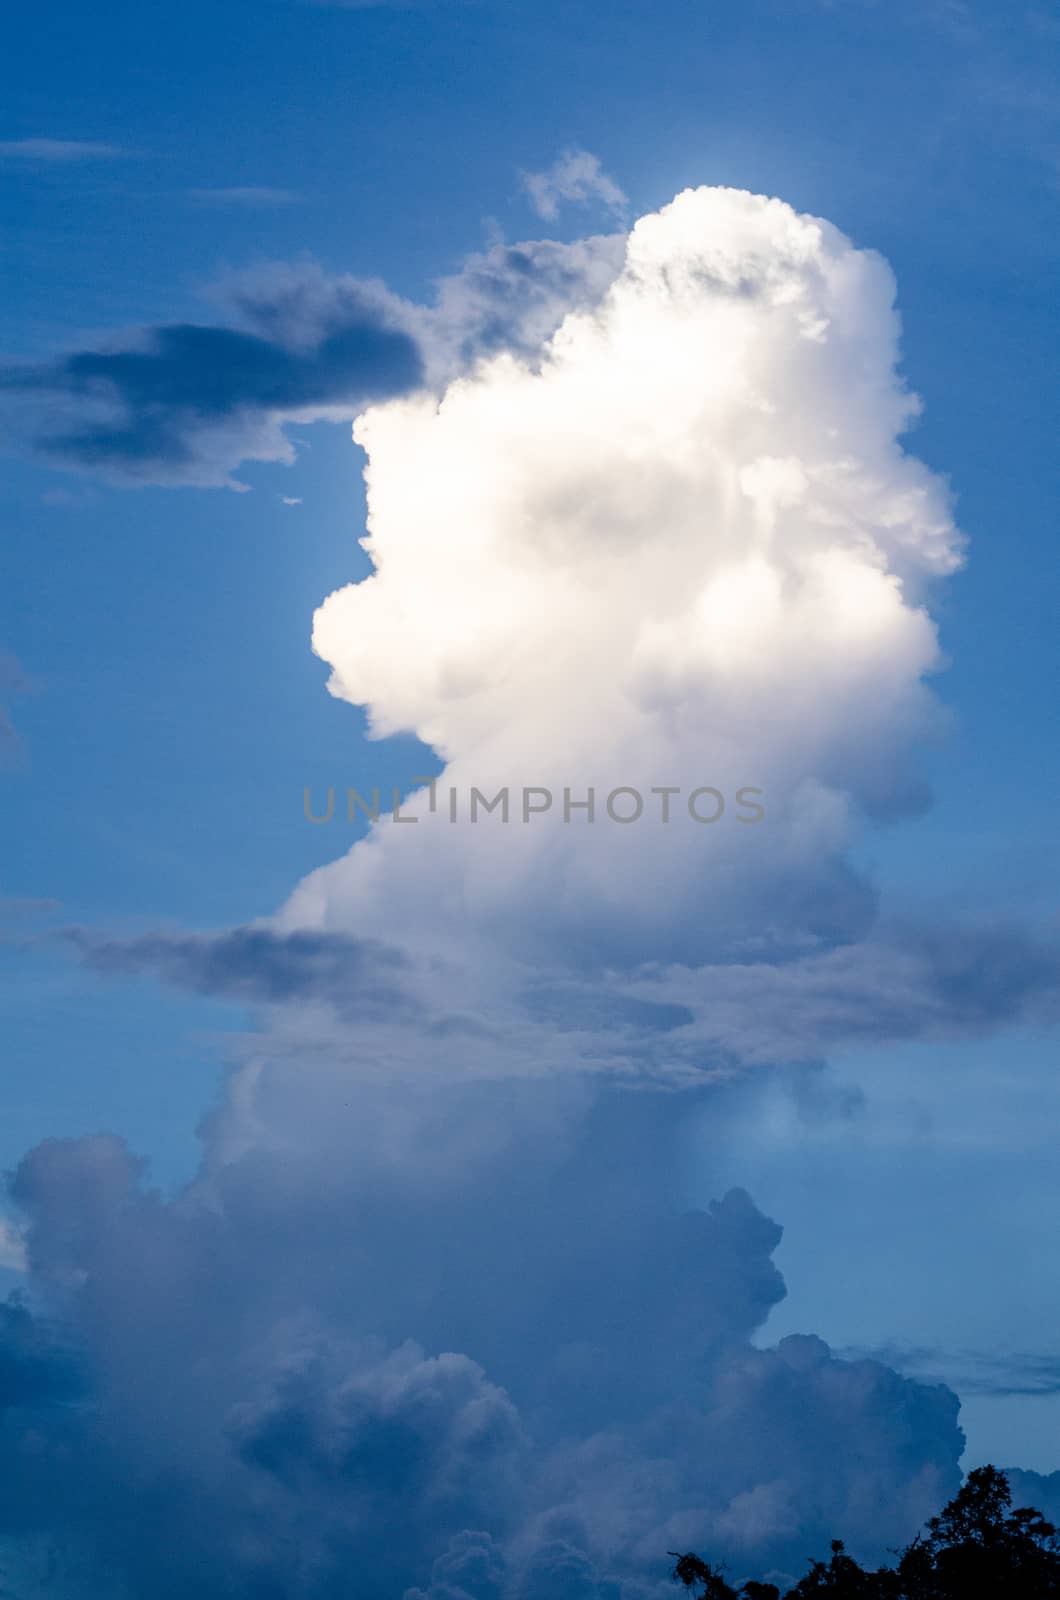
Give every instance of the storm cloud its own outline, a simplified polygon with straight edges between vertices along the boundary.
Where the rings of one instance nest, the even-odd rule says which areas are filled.
[[[697,1539],[750,1566],[794,1564],[837,1518],[861,1546],[877,1551],[933,1509],[959,1479],[957,1400],[947,1389],[907,1381],[876,1361],[840,1362],[815,1338],[787,1338],[773,1351],[752,1342],[785,1288],[771,1258],[781,1230],[736,1189],[705,1210],[687,1210],[681,1195],[682,1132],[697,1107],[680,1096],[599,1095],[570,1081],[552,1087],[493,1085],[360,1092],[340,1163],[330,1153],[258,1148],[214,1165],[168,1203],[145,1186],[145,1170],[115,1138],[50,1141],[29,1154],[13,1177],[34,1297],[64,1323],[86,1375],[83,1393],[55,1388],[27,1312],[10,1311],[24,1356],[12,1371],[6,1470],[31,1472],[56,1564],[129,1594],[334,1595],[396,1596],[415,1585],[433,1591],[458,1567],[470,1594],[535,1595],[562,1570],[574,1592],[662,1593],[668,1550]],[[19,1496],[5,1510],[9,1536],[40,1531]]]

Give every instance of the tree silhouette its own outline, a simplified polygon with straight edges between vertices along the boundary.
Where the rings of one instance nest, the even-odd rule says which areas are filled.
[[[668,1552],[676,1558],[673,1576],[695,1595],[697,1600],[780,1600],[780,1591],[774,1584],[748,1581],[737,1591],[724,1579],[722,1567],[712,1567],[693,1553]]]
[[[787,1594],[784,1600],[806,1600],[827,1594],[834,1600],[968,1600],[977,1595],[989,1600],[1060,1600],[1060,1542],[1055,1528],[1036,1509],[1012,1508],[1008,1478],[991,1465],[972,1470],[958,1494],[901,1553],[896,1566],[867,1571],[848,1555],[842,1542],[832,1542],[830,1562],[814,1561],[805,1576]],[[723,1571],[692,1553],[670,1553],[676,1557],[673,1575],[690,1593],[691,1600],[780,1600],[780,1591],[772,1584],[749,1581],[736,1590],[724,1578]]]

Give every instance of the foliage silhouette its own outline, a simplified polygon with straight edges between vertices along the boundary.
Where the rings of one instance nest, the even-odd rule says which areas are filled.
[[[1054,1527],[1036,1509],[1011,1509],[1011,1494],[1005,1474],[989,1465],[973,1470],[955,1497],[901,1553],[895,1566],[870,1571],[862,1568],[839,1541],[832,1542],[830,1562],[813,1561],[807,1574],[785,1595],[784,1600],[806,1600],[826,1595],[835,1600],[971,1600],[972,1595],[990,1600],[1060,1600],[1060,1540]],[[722,1570],[692,1553],[671,1552],[676,1558],[672,1576],[689,1591],[690,1600],[780,1600],[780,1590],[773,1584],[747,1581],[737,1590],[726,1581]]]

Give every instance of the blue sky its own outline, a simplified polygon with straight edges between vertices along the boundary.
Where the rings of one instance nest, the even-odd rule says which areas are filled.
[[[777,197],[885,257],[897,278],[903,376],[924,404],[905,446],[950,483],[969,559],[929,600],[947,666],[933,681],[947,720],[917,751],[934,803],[892,827],[868,818],[849,851],[892,917],[1046,932],[1055,913],[1056,687],[1056,216],[1060,159],[1054,76],[1060,21],[1045,5],[816,3],[534,3],[310,4],[21,9],[10,18],[0,80],[4,367],[23,376],[6,392],[0,644],[12,659],[2,696],[15,733],[3,742],[2,979],[1,1165],[13,1168],[39,1139],[108,1132],[127,1139],[168,1193],[194,1177],[200,1126],[262,1022],[253,1002],[211,980],[157,985],[150,960],[97,972],[40,932],[73,926],[113,940],[234,927],[272,915],[307,874],[340,856],[356,834],[344,821],[314,829],[302,816],[303,786],[410,784],[441,761],[411,732],[369,741],[364,711],[326,693],[328,666],[310,651],[313,611],[335,590],[366,577],[364,461],[343,420],[285,422],[296,459],[225,459],[246,492],[196,483],[82,443],[58,460],[39,440],[69,430],[86,396],[61,363],[145,328],[237,325],[232,284],[351,276],[421,306],[477,252],[521,241],[616,233],[689,186],[722,185]],[[1031,1406],[1013,1375],[1020,1361],[1056,1355],[1055,1185],[1043,1132],[1057,1116],[1056,1041],[1041,1021],[984,1007],[983,1023],[956,1040],[891,1034],[821,1044],[827,1066],[725,1086],[691,1113],[683,1160],[695,1205],[738,1185],[788,1230],[776,1256],[790,1292],[755,1339],[805,1332],[961,1387],[970,1460],[1054,1470],[1057,1379]],[[339,414],[409,386],[397,369],[409,336],[365,290],[364,339],[391,340],[362,382],[363,346],[336,348],[307,379],[296,355],[269,383],[331,382]],[[567,150],[591,151],[628,199],[624,211],[592,196],[537,215],[522,174],[545,172]],[[191,449],[213,450],[210,405],[221,357],[181,355],[192,410],[208,416]],[[386,915],[355,932],[388,939]]]

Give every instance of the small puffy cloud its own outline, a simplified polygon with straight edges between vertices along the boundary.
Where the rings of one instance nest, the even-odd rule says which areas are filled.
[[[61,140],[37,137],[11,141],[0,141],[0,159],[51,164],[73,164],[92,160],[117,158],[129,155],[129,151],[117,145],[102,142]]]
[[[545,220],[554,221],[558,216],[561,203],[597,203],[621,217],[629,206],[627,196],[603,168],[598,157],[584,149],[573,148],[564,151],[551,167],[541,172],[525,172],[520,175],[534,210]]]

